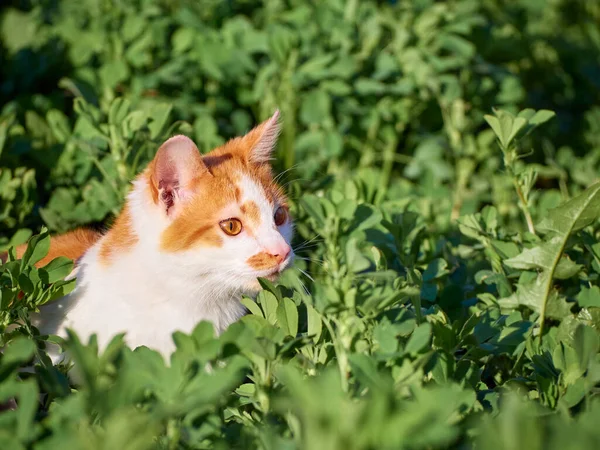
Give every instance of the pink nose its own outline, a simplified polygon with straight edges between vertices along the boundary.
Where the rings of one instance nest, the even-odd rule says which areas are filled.
[[[286,260],[291,251],[290,246],[284,241],[272,245],[264,250],[276,259],[278,264]]]

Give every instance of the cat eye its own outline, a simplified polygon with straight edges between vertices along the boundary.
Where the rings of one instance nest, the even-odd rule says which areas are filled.
[[[275,223],[276,226],[280,226],[284,224],[286,221],[288,217],[288,213],[286,208],[282,207],[278,207],[274,215],[274,219]]]
[[[224,220],[219,223],[220,228],[224,231],[227,235],[234,236],[238,235],[242,230],[243,226],[240,220],[235,218],[229,218],[231,219]]]

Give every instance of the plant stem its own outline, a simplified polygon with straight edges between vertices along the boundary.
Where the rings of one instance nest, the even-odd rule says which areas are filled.
[[[422,305],[420,293],[416,295],[410,295],[410,300],[413,305],[415,312],[417,324],[421,324],[423,320],[422,312],[421,309]],[[414,274],[415,269],[411,269],[407,270],[407,278],[408,282],[419,287],[421,284],[418,279]]]
[[[398,142],[398,139],[395,134],[386,144],[383,151],[383,160],[381,177],[380,182],[380,188],[377,194],[376,203],[383,200],[384,195],[383,194],[386,190],[388,186],[392,171],[394,162],[394,158]]]
[[[456,162],[455,166],[457,174],[457,180],[453,198],[453,203],[451,211],[451,221],[455,221],[459,218],[464,201],[464,197],[468,182],[475,168],[475,164],[464,158]]]
[[[421,308],[422,307],[420,295],[412,295],[414,296],[410,296],[411,301],[415,310],[416,319],[417,325],[421,324],[423,320]]]
[[[519,205],[525,217],[529,232],[536,235],[534,224],[528,208],[527,201],[519,183],[518,177],[514,170],[513,164],[516,159],[515,155],[516,149],[504,149],[503,151],[505,155],[504,162],[506,168],[511,178],[519,200]]]
[[[526,220],[529,232],[536,235],[536,233],[533,221],[527,205],[527,203],[521,188],[516,177],[517,176],[512,175],[512,180],[516,190],[519,200],[519,204],[524,215]]]
[[[323,317],[323,322],[328,330],[331,336],[333,343],[341,379],[341,385],[343,393],[348,391],[348,375],[350,371],[349,369],[348,360],[345,349],[340,345],[339,339],[337,339],[332,327],[329,321]]]
[[[376,116],[372,121],[367,131],[366,141],[365,141],[362,152],[359,164],[360,167],[368,167],[372,162],[375,158],[376,151],[377,137],[380,127],[380,119]]]

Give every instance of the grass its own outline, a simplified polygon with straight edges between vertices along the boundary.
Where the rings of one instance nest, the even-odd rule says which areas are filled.
[[[29,252],[0,266],[0,401],[16,398],[18,409],[0,413],[0,448],[196,449],[201,448],[395,449],[402,448],[550,449],[597,448],[600,303],[599,185],[600,143],[598,36],[599,7],[593,2],[455,1],[211,2],[149,0],[11,1],[0,8],[0,245],[6,250],[29,239]],[[51,365],[44,346],[55,338],[39,335],[28,315],[74,287],[63,280],[73,263],[61,258],[38,270],[32,266],[47,253],[48,235],[83,225],[101,227],[118,213],[132,177],[144,167],[163,140],[177,131],[190,135],[204,153],[270,115],[279,106],[284,123],[275,167],[289,195],[296,225],[298,262],[276,286],[266,281],[256,300],[243,299],[250,313],[217,338],[209,324],[200,323],[191,335],[174,334],[177,349],[168,362],[148,348],[128,349],[117,336],[105,352],[73,335],[59,344],[71,352],[84,382],[72,387],[65,376],[68,367]],[[20,370],[35,361],[35,371]]]

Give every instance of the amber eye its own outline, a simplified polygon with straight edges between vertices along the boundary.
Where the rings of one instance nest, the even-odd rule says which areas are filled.
[[[274,215],[274,219],[275,223],[276,226],[280,226],[284,224],[288,218],[288,214],[287,209],[283,207],[279,207],[276,211]]]
[[[224,220],[219,223],[220,228],[224,231],[227,235],[234,236],[238,235],[242,230],[243,226],[240,220],[235,218]]]

